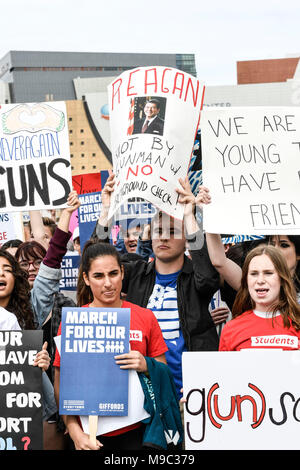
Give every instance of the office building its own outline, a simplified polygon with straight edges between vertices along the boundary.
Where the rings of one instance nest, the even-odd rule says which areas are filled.
[[[99,108],[93,113],[96,119],[101,115],[105,121],[100,133],[87,104],[84,93],[79,90],[81,81],[90,83],[92,90],[106,90],[108,83],[125,70],[143,66],[167,66],[177,68],[196,76],[195,58],[193,54],[169,54],[111,53],[55,52],[23,51],[9,51],[0,61],[0,103],[30,103],[50,101],[65,101],[67,107],[72,173],[77,174],[92,173],[112,167],[112,162],[110,149],[108,116],[103,116]]]

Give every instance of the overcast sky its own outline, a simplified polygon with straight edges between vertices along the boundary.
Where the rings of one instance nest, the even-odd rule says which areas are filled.
[[[300,53],[300,31],[299,24],[300,0],[250,0],[246,2],[231,0],[150,0],[55,0],[1,0],[0,58],[11,50],[103,52],[189,53],[195,53],[198,78],[209,85],[236,84],[236,61],[249,60],[295,56]]]

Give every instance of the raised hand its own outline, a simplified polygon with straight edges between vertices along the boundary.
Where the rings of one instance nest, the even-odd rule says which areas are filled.
[[[110,171],[109,169],[109,176],[101,193],[101,197],[102,207],[103,208],[107,210],[110,208],[111,198],[112,193],[114,190],[115,180],[115,176],[111,169]]]
[[[199,186],[199,191],[195,199],[195,202],[197,206],[202,207],[203,204],[207,204],[211,203],[211,198],[210,193],[208,188],[203,186]]]

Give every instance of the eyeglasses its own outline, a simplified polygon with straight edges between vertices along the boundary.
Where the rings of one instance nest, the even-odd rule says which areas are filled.
[[[39,268],[42,261],[42,259],[36,259],[38,260],[30,261],[22,261],[19,263],[21,268],[25,270],[28,270],[31,264],[35,269]]]

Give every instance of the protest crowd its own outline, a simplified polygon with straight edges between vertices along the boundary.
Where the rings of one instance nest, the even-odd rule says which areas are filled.
[[[300,235],[282,231],[239,239],[233,230],[227,233],[205,230],[203,220],[206,209],[213,205],[212,189],[200,183],[193,190],[187,172],[179,173],[180,165],[171,162],[174,189],[161,189],[157,181],[152,181],[151,192],[164,206],[158,206],[148,219],[131,215],[118,220],[112,205],[126,201],[122,196],[132,187],[127,182],[119,186],[122,159],[110,170],[101,191],[101,208],[88,236],[83,236],[82,226],[70,224],[81,208],[80,195],[72,188],[61,207],[44,213],[32,206],[23,222],[23,239],[8,239],[0,247],[0,346],[5,345],[6,331],[13,345],[12,332],[40,331],[43,340],[31,366],[41,377],[42,450],[96,450],[101,451],[167,450],[172,452],[185,450],[186,437],[193,434],[185,422],[185,411],[190,410],[190,415],[198,415],[187,402],[189,393],[185,389],[183,356],[187,353],[220,353],[255,349],[300,350]],[[114,367],[129,380],[128,413],[118,414],[124,405],[111,398],[119,387],[111,366],[110,382],[101,384],[103,369],[95,369],[92,360],[113,353]],[[157,149],[168,123],[161,120],[154,126],[161,107],[154,99],[144,106],[149,123],[132,128],[133,134],[147,134],[148,142]],[[85,413],[88,423],[82,419],[82,404],[77,395],[65,396],[65,389],[87,390],[87,394],[96,395],[99,384],[103,386],[106,397],[99,404],[99,412]],[[67,255],[79,260],[76,282],[73,290],[66,290],[61,282]],[[146,178],[153,172],[154,162],[141,166],[144,178],[135,194],[142,199],[147,188]],[[67,348],[73,352],[85,352],[91,362],[64,362]],[[128,86],[121,89],[121,82],[115,81],[113,100],[115,108],[123,101],[123,90],[130,90],[130,77]],[[194,108],[195,94],[191,93],[192,82],[188,81],[180,96],[182,103],[191,99]],[[165,163],[159,155],[155,163],[166,167],[159,178],[171,185]],[[115,321],[115,315],[130,312],[127,328]],[[73,382],[75,372],[79,376],[89,372],[89,381],[85,383]],[[134,173],[133,184],[137,178],[139,167],[132,164],[126,174],[129,179]],[[164,151],[171,161],[174,150],[169,141]],[[3,426],[5,418],[0,418],[0,448],[4,441]],[[235,219],[224,203],[228,225]],[[105,420],[112,415],[117,423],[112,429]],[[192,371],[194,377],[202,376],[197,364]],[[128,150],[128,142],[119,148],[119,154]],[[136,136],[129,139],[133,147],[139,141]],[[125,333],[128,337],[128,350],[122,341]],[[231,187],[222,180],[224,193]],[[6,412],[2,400],[0,417]],[[7,408],[13,395],[7,393]],[[252,220],[259,214],[251,209]],[[173,92],[178,89],[176,74]],[[294,217],[296,213],[295,205],[290,204]],[[123,426],[121,418],[130,417]],[[267,184],[274,189],[270,177]],[[11,431],[19,433],[15,424]],[[106,343],[100,334],[105,331]],[[242,125],[236,125],[237,135]],[[268,220],[265,210],[263,221]],[[176,210],[183,216],[176,217]],[[37,191],[39,186],[33,177]],[[172,206],[169,212],[163,209]]]
[[[251,335],[281,334],[300,339],[300,236],[275,235],[238,243],[223,244],[221,235],[204,233],[195,214],[212,201],[208,189],[201,186],[196,198],[191,191],[188,179],[180,180],[179,199],[184,208],[183,223],[158,211],[150,224],[141,225],[138,220],[131,220],[131,226],[119,232],[118,241],[112,241],[108,213],[115,182],[115,176],[111,171],[102,192],[102,209],[90,239],[86,242],[81,255],[76,300],[66,296],[60,292],[61,262],[69,247],[74,251],[75,241],[69,229],[70,216],[80,205],[77,192],[71,192],[68,199],[68,207],[62,210],[58,221],[43,218],[38,210],[30,212],[30,226],[26,240],[10,240],[3,245],[0,252],[1,274],[1,330],[43,329],[44,345],[34,364],[43,369],[43,403],[44,449],[109,449],[130,450],[143,449],[145,432],[149,439],[148,445],[165,447],[161,442],[161,430],[155,435],[155,426],[149,431],[147,424],[138,423],[98,437],[93,444],[74,416],[60,416],[58,412],[59,394],[60,356],[55,346],[54,338],[61,333],[61,314],[63,306],[131,308],[131,329],[142,331],[142,342],[131,340],[131,352],[115,356],[120,368],[132,369],[151,378],[153,371],[153,358],[161,365],[160,380],[166,380],[164,369],[168,369],[166,389],[174,430],[180,433],[179,449],[183,447],[183,409],[185,401],[182,380],[182,351],[236,351],[251,347]],[[217,290],[224,302],[216,308],[212,300]]]

